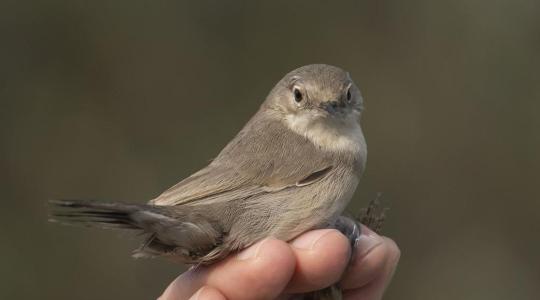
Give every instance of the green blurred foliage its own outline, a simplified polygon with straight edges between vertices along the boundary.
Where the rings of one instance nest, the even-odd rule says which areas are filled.
[[[402,248],[402,261],[385,299],[538,299],[540,292],[540,194],[538,189],[540,165],[540,2],[535,0],[501,1],[476,0],[440,1],[281,1],[275,2],[177,1],[14,1],[0,2],[0,155],[2,208],[0,214],[0,299],[152,299],[184,268],[159,260],[135,260],[128,256],[138,241],[129,235],[48,224],[46,200],[54,198],[89,198],[144,202],[206,164],[252,115],[275,82],[287,72],[303,64],[322,62],[347,68],[363,90],[367,108],[362,121],[370,151],[368,167],[350,210],[354,212],[380,191],[391,208],[385,230]]]

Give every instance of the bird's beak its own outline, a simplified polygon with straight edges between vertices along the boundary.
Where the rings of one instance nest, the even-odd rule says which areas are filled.
[[[339,112],[341,112],[345,109],[346,105],[344,102],[345,101],[337,100],[331,100],[323,102],[320,104],[320,108],[326,111],[331,114],[335,114]]]

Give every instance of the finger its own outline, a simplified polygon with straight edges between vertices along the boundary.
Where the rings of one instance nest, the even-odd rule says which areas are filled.
[[[219,263],[206,267],[192,269],[182,274],[166,289],[164,296],[170,297],[162,299],[188,299],[198,289],[204,285],[210,286],[218,290],[228,299],[261,299],[274,298],[281,293],[294,272],[295,264],[295,257],[287,243],[272,238],[268,238]]]
[[[372,281],[374,278],[379,277],[383,270],[387,261],[391,254],[389,248],[385,247],[385,240],[381,237],[363,225],[362,226],[361,231],[362,233],[356,243],[356,247],[348,269],[346,271],[340,283],[340,286],[345,289],[349,289],[361,287]]]
[[[399,250],[393,241],[384,237],[386,241],[385,246],[389,247],[394,249],[389,251],[395,255],[390,257],[387,261],[383,271],[380,275],[381,276],[373,279],[373,280],[363,287],[351,290],[347,290],[343,292],[343,299],[348,300],[378,300],[382,299],[384,293],[396,269],[399,258]]]
[[[189,300],[226,300],[225,296],[216,289],[208,286],[204,286],[198,290]]]
[[[346,237],[338,231],[334,229],[324,229],[320,230],[313,230],[302,235],[291,242],[292,248],[296,257],[296,269],[294,274],[286,289],[287,293],[298,293],[322,289],[331,285],[339,280],[349,261],[350,253],[350,246]]]

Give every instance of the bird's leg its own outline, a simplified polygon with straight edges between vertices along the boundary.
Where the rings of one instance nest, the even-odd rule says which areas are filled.
[[[341,232],[342,234],[346,236],[353,251],[359,238],[361,234],[361,225],[351,218],[344,216],[340,216],[335,223],[334,228]]]
[[[338,230],[347,237],[350,243],[352,251],[351,254],[351,259],[354,257],[356,246],[360,236],[362,234],[361,223],[377,234],[381,232],[385,217],[387,208],[383,208],[379,200],[379,196],[373,200],[370,202],[367,207],[362,209],[358,215],[354,219],[344,216],[339,217],[334,226]]]

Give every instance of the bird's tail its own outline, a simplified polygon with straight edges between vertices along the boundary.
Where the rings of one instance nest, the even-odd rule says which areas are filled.
[[[106,228],[109,229],[136,229],[145,231],[149,228],[141,220],[141,214],[151,213],[160,215],[156,208],[149,205],[128,204],[120,203],[107,203],[95,201],[77,200],[53,200],[49,202],[51,206],[51,211],[49,221],[70,225],[77,225]]]
[[[180,224],[181,221],[169,216],[165,208],[153,205],[120,203],[116,202],[108,203],[96,201],[78,200],[53,200],[48,203],[52,206],[49,221],[67,225],[75,225],[89,227],[97,227],[107,229],[126,229],[139,231],[139,233],[147,235],[147,239],[139,248],[135,250],[133,255],[136,257],[151,257],[163,255],[174,250],[178,246],[182,246],[174,243],[167,242],[163,242],[164,237],[159,238],[164,228]]]
[[[55,200],[50,202],[52,208],[49,221],[72,225],[78,225],[111,229],[126,229],[137,230],[141,233],[146,234],[148,237],[141,247],[134,252],[134,257],[151,257],[169,255],[182,257],[182,262],[191,263],[197,263],[204,259],[214,259],[214,254],[209,252],[221,242],[221,232],[215,224],[196,214],[191,214],[189,210],[184,210],[180,207],[162,206],[147,204],[107,203],[96,201],[72,200]]]

